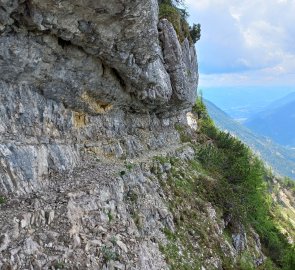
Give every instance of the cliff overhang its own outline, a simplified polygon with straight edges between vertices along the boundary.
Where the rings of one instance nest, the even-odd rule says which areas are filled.
[[[185,121],[185,113],[190,110],[195,99],[198,80],[196,50],[186,39],[180,44],[174,29],[168,20],[158,18],[158,0],[113,0],[105,1],[89,0],[85,1],[73,0],[58,1],[30,0],[2,1],[0,4],[0,101],[0,144],[1,172],[0,185],[3,193],[26,193],[39,189],[48,184],[50,174],[74,168],[81,160],[80,153],[88,152],[120,158],[136,156],[148,151],[180,141],[173,125],[179,121]]]

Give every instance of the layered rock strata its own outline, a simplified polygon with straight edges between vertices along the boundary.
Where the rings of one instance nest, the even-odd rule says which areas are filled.
[[[22,194],[43,188],[48,184],[50,172],[73,169],[79,162],[80,152],[91,151],[101,154],[119,157],[133,156],[177,141],[177,135],[173,129],[174,123],[180,120],[194,102],[198,77],[196,53],[192,45],[186,40],[181,45],[172,26],[167,20],[158,21],[158,5],[156,0],[102,1],[86,0],[88,1],[1,0],[0,5],[0,143],[0,181],[1,193],[17,193]]]

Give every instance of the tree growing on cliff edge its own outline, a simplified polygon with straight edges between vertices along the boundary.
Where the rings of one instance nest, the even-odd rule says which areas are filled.
[[[190,25],[189,31],[190,29],[190,33],[193,43],[196,43],[199,39],[200,41],[201,33],[201,25],[199,24],[193,24],[192,28]]]

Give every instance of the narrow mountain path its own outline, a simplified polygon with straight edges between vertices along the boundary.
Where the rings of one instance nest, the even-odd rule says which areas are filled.
[[[147,164],[151,165],[154,156],[171,154],[184,145],[176,144],[168,147],[149,152],[137,158],[122,160],[112,158],[98,157],[92,154],[83,154],[81,161],[81,165],[70,172],[52,175],[46,187],[39,191],[19,196],[9,196],[4,203],[0,205],[0,225],[1,229],[0,242],[0,249],[2,256],[0,260],[0,266],[16,265],[15,269],[26,269],[30,267],[38,269],[58,269],[58,265],[61,261],[71,269],[99,269],[104,265],[108,265],[108,269],[112,269],[109,264],[115,264],[118,269],[145,269],[143,265],[148,264],[149,260],[159,260],[159,262],[151,265],[161,265],[165,269],[164,259],[159,251],[159,247],[149,239],[164,239],[162,233],[159,229],[164,225],[160,223],[171,224],[172,218],[163,202],[161,189],[158,184],[150,179],[150,173]],[[120,256],[120,260],[116,260],[115,256]]]

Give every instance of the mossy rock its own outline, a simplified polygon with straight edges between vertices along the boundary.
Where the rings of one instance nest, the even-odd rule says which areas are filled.
[[[177,8],[170,4],[166,3],[162,3],[159,7],[159,18],[162,19],[164,18],[168,20],[173,26],[177,34],[178,38],[181,43],[182,43],[187,37],[191,44],[192,40],[190,34],[189,25],[185,19],[182,16],[178,8]]]

